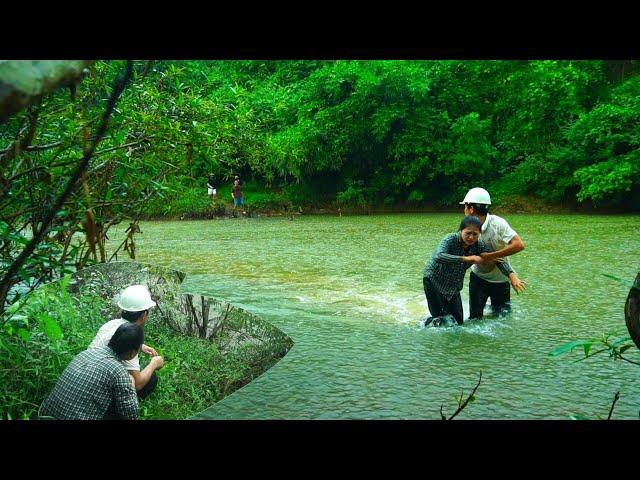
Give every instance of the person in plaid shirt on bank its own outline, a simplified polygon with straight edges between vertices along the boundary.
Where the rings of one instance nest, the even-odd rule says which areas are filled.
[[[482,226],[480,220],[474,216],[466,216],[462,221],[457,232],[446,235],[423,270],[423,285],[431,317],[426,318],[425,326],[432,323],[436,325],[442,323],[446,315],[451,315],[459,325],[463,323],[463,311],[460,293],[463,287],[463,282],[466,270],[474,264],[487,266],[494,263],[507,278],[514,273],[508,263],[485,260],[480,256],[481,253],[494,251],[491,247],[478,239]]]
[[[60,420],[99,420],[107,418],[114,419],[137,419],[139,412],[138,400],[133,381],[121,361],[130,359],[137,355],[143,343],[144,336],[142,328],[136,324],[127,322],[117,328],[107,346],[87,349],[76,356],[63,372],[50,394],[40,407],[39,418],[52,418]]]

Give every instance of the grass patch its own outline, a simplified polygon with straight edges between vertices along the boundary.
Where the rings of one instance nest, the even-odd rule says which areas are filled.
[[[251,378],[251,368],[232,355],[223,356],[214,344],[206,340],[182,335],[171,330],[165,325],[160,323],[153,325],[153,316],[145,328],[148,332],[145,343],[156,349],[165,360],[165,366],[157,372],[159,380],[157,389],[141,403],[140,415],[142,419],[183,419],[191,416],[214,404],[229,393],[249,382]],[[140,356],[142,368],[148,363],[150,357],[144,354]]]
[[[206,218],[224,214],[225,210],[228,206],[222,199],[223,197],[219,194],[216,200],[211,198],[204,189],[191,187],[165,193],[162,197],[158,196],[152,197],[144,207],[143,214],[146,218],[171,217]]]
[[[163,192],[162,196],[158,195],[149,199],[145,205],[142,213],[144,218],[159,218],[166,217],[171,218],[194,219],[211,218],[228,214],[233,210],[233,199],[231,195],[231,184],[223,184],[217,190],[217,195],[215,200],[210,197],[202,187],[181,187]],[[261,183],[248,181],[243,186],[243,193],[245,201],[245,210],[260,212],[269,212],[274,211],[285,212],[291,210],[293,204],[288,195],[282,192],[265,188]]]

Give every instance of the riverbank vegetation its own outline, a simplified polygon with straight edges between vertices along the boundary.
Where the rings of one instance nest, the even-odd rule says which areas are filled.
[[[139,87],[148,97],[136,123],[139,138],[160,130],[174,142],[156,138],[137,155],[174,149],[179,176],[163,184],[169,188],[203,188],[207,173],[215,173],[221,185],[228,185],[234,172],[259,184],[259,189],[290,203],[292,207],[311,207],[323,202],[364,207],[414,205],[449,205],[463,195],[471,183],[489,187],[499,204],[502,197],[531,196],[556,205],[625,208],[638,199],[638,148],[640,109],[640,80],[637,62],[569,61],[197,61],[189,62],[156,62],[148,79]],[[158,216],[163,212],[149,208],[147,215]]]
[[[247,201],[269,208],[313,207],[326,202],[351,207],[451,205],[474,183],[489,188],[499,203],[503,197],[528,196],[572,208],[579,205],[625,209],[638,203],[638,158],[640,78],[637,61],[170,61],[138,62],[130,85],[123,93],[112,116],[110,128],[85,179],[97,204],[117,211],[126,197],[146,198],[145,193],[155,192],[161,200],[140,202],[141,215],[151,218],[207,210],[205,184],[208,173],[217,175],[221,198],[230,204],[230,195],[223,194],[235,173],[255,183],[256,191],[247,193]],[[48,201],[42,190],[52,193],[67,162],[87,145],[94,122],[110,89],[110,81],[124,66],[123,61],[96,62],[71,99],[67,90],[58,91],[38,105],[13,116],[0,130],[0,141],[8,148],[25,128],[30,135],[8,167],[31,165],[31,173],[16,167],[12,182],[31,182],[34,199]]]

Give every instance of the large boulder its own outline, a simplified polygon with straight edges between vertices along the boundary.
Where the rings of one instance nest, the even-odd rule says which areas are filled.
[[[180,292],[180,286],[186,275],[182,272],[152,265],[133,262],[112,262],[96,265],[86,268],[75,274],[70,286],[71,293],[94,295],[109,300],[108,304],[103,313],[105,319],[118,318],[120,311],[116,304],[119,293],[128,286],[136,284],[143,284],[148,286],[152,297],[157,303],[153,313],[154,322],[163,322],[175,331],[181,334],[203,338],[213,342],[224,355],[234,355],[241,361],[252,366],[252,379],[266,371],[285,355],[293,345],[292,340],[280,330],[255,315],[225,302],[201,295]]]

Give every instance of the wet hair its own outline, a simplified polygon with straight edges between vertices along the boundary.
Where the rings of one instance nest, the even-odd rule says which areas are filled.
[[[465,216],[461,222],[460,224],[459,231],[460,231],[470,226],[474,226],[478,228],[481,232],[482,225],[481,222],[479,218],[475,216]]]
[[[489,205],[484,204],[472,203],[468,203],[466,204],[472,207],[473,207],[475,213],[481,215],[487,215],[489,207]]]
[[[149,310],[147,309],[148,310],[136,311],[121,311],[121,318],[122,318],[129,321],[130,322],[135,322],[142,317],[143,314]]]
[[[126,354],[134,350],[138,352],[142,345],[144,340],[144,333],[142,328],[136,324],[132,323],[124,323],[116,329],[108,344],[108,345],[120,359]]]

